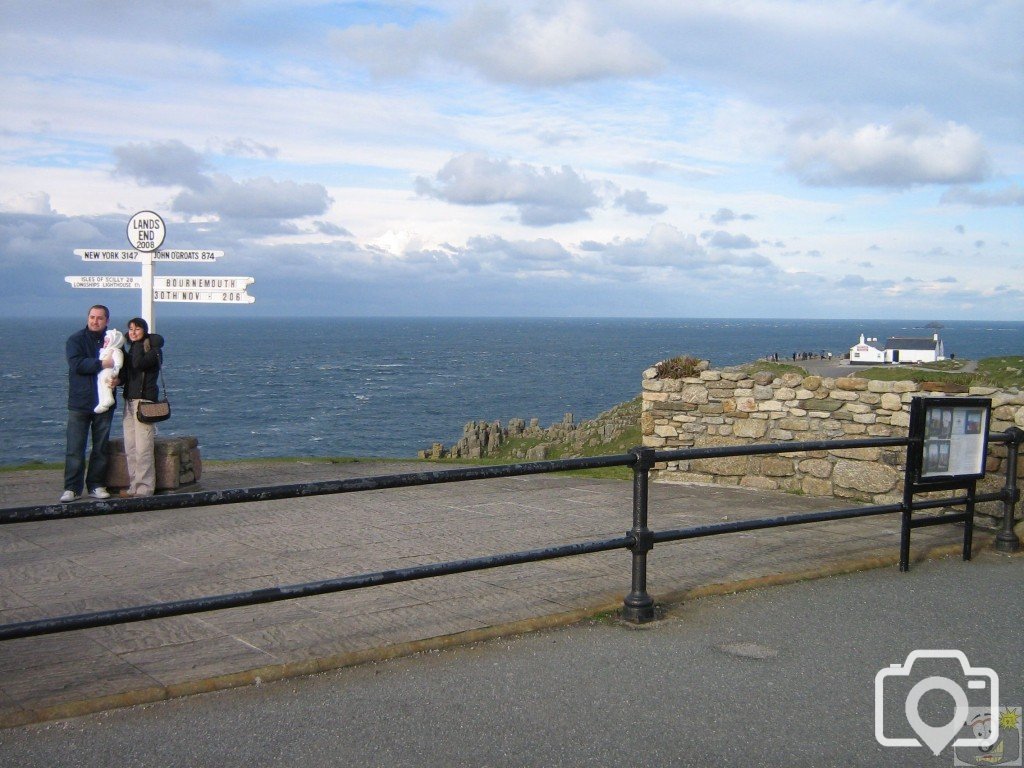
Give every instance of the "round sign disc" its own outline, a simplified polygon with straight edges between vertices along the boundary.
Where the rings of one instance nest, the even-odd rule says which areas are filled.
[[[151,211],[142,211],[132,216],[128,224],[127,231],[128,240],[132,247],[141,252],[149,252],[156,251],[164,242],[166,231],[164,222],[159,215]]]

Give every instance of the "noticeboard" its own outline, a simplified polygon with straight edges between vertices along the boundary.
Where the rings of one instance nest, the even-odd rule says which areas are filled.
[[[949,398],[941,397],[923,398],[912,399],[910,431],[911,445],[912,483],[924,485],[931,483],[951,483],[981,479],[985,473],[991,400],[986,398]]]

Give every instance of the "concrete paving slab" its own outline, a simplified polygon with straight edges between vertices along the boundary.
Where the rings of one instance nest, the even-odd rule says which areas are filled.
[[[155,511],[0,526],[0,623],[240,591],[624,535],[631,526],[631,487],[628,482],[548,475],[177,510]],[[592,612],[617,610],[630,586],[630,554],[622,550],[241,608],[0,643],[0,726],[10,726],[296,675],[574,621]],[[896,563],[899,525],[894,516],[743,533],[658,545],[649,556],[648,588],[656,599],[680,599]],[[650,526],[656,530],[846,507],[835,500],[730,488],[660,484],[650,487]],[[425,471],[421,462],[335,463],[311,461],[213,464],[205,468],[201,487],[182,490],[214,490]],[[0,507],[53,503],[60,490],[60,471],[7,472],[0,475]],[[914,531],[914,557],[958,551],[962,528],[942,526]]]

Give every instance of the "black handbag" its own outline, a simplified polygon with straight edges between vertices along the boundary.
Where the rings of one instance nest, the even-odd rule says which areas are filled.
[[[166,420],[170,417],[171,413],[170,402],[165,398],[155,402],[141,401],[137,404],[136,413],[136,419],[140,422],[148,424],[157,423]]]
[[[162,399],[154,402],[140,400],[137,405],[135,417],[139,422],[149,424],[161,422],[170,418],[171,412],[171,407],[167,397],[167,391],[164,383],[162,358],[161,354],[161,363],[159,372],[160,378],[160,388],[163,394]],[[143,378],[143,392],[145,389],[145,372]]]

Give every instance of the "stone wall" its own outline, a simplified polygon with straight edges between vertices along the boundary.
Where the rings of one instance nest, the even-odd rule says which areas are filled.
[[[1024,427],[1024,393],[1016,389],[1002,391],[985,387],[962,388],[939,383],[893,382],[787,374],[780,377],[767,372],[749,374],[736,370],[711,370],[704,360],[696,376],[680,379],[660,379],[654,367],[644,371],[641,422],[643,445],[660,449],[673,449],[758,443],[905,436],[909,427],[911,399],[915,396],[979,396],[992,398],[991,431],[1002,432],[1012,426]],[[820,451],[798,454],[719,458],[659,463],[652,473],[652,480],[730,485],[841,498],[879,504],[902,501],[905,447]],[[1005,479],[1006,446],[990,446],[984,490],[1001,489]],[[1000,505],[988,504],[982,511],[992,515],[1002,514]]]

